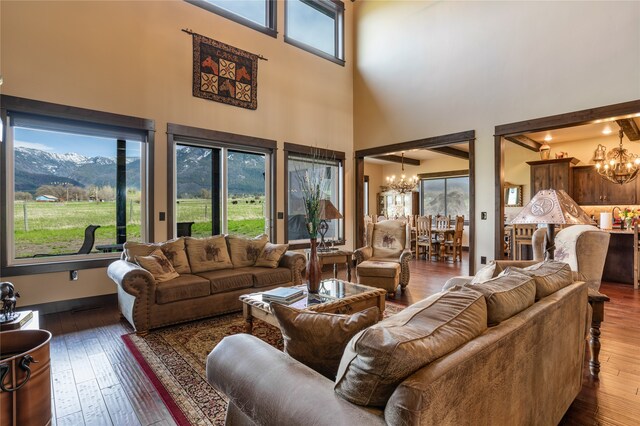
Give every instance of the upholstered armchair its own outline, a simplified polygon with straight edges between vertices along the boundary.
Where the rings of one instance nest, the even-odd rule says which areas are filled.
[[[409,261],[412,257],[410,245],[410,231],[406,222],[398,220],[387,220],[376,223],[367,223],[367,237],[366,246],[355,251],[357,267],[358,282],[363,284],[386,289],[389,293],[394,294],[399,284],[403,290],[408,285],[410,277]]]

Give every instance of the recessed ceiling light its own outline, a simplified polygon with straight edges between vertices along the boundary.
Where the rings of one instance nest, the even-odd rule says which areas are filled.
[[[549,134],[548,134],[544,137],[544,141],[547,142],[551,141],[552,140],[552,136]]]
[[[612,129],[607,125],[607,127],[606,125],[602,131],[602,134],[607,135],[611,134],[612,133]]]

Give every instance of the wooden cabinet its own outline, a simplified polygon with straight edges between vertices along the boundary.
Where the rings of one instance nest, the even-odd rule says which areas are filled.
[[[580,205],[635,205],[640,198],[638,191],[640,188],[637,181],[621,185],[603,179],[596,171],[594,166],[582,166],[573,168],[573,199]]]
[[[388,192],[378,193],[378,215],[389,217],[394,217],[420,214],[419,205],[419,192],[412,192],[403,194],[399,194],[392,191],[386,191]]]
[[[531,187],[531,196],[535,195],[539,190],[548,189],[563,190],[571,195],[573,191],[573,186],[572,165],[578,164],[579,160],[573,157],[559,159],[526,162],[530,165]]]

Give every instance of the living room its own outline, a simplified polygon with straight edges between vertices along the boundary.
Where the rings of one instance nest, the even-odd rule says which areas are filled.
[[[178,236],[177,223],[195,221],[194,237],[233,231],[239,207],[259,209],[247,219],[258,220],[272,243],[290,244],[290,249],[304,250],[307,244],[289,235],[292,216],[299,214],[289,197],[295,160],[319,151],[333,161],[335,206],[343,218],[332,220],[330,237],[344,250],[353,251],[364,246],[359,184],[365,174],[358,154],[374,148],[399,153],[393,146],[473,131],[473,185],[470,191],[474,237],[469,243],[468,272],[446,262],[432,262],[437,280],[420,269],[427,262],[412,261],[412,282],[387,305],[413,303],[440,290],[449,276],[473,274],[492,260],[499,259],[503,218],[495,203],[501,192],[495,136],[497,126],[633,102],[637,107],[640,97],[639,42],[640,3],[632,2],[550,2],[303,1],[334,12],[336,33],[330,54],[301,42],[287,16],[288,1],[265,1],[266,21],[260,30],[187,1],[155,2],[0,2],[3,147],[1,277],[20,292],[17,307],[39,310],[54,336],[52,343],[53,363],[53,372],[73,369],[74,377],[58,376],[58,389],[72,389],[76,396],[64,409],[54,381],[54,404],[58,421],[92,422],[82,393],[109,400],[105,389],[115,389],[139,423],[173,422],[166,404],[137,364],[116,363],[118,368],[99,370],[103,357],[133,359],[119,337],[133,331],[128,322],[112,318],[118,312],[116,283],[107,275],[107,266],[121,257],[118,251],[64,256],[79,249],[86,226],[97,225],[95,246],[122,245],[117,229],[117,214],[136,215],[135,228],[128,222],[123,235],[139,241],[162,242]],[[107,222],[73,224],[57,212],[50,221],[75,231],[52,243],[53,233],[40,231],[30,208],[77,208],[67,190],[76,184],[68,180],[57,204],[34,201],[12,199],[20,189],[15,187],[8,141],[18,148],[44,148],[25,134],[20,147],[9,136],[11,127],[52,130],[33,116],[90,123],[82,130],[97,139],[97,128],[135,129],[125,135],[136,143],[123,149],[137,152],[139,191],[126,195],[124,206],[117,207],[117,196],[87,191],[87,207],[104,207],[114,199]],[[628,284],[604,283],[602,292],[610,297],[603,326],[601,362],[620,351],[617,373],[604,371],[599,383],[585,377],[584,398],[571,408],[574,422],[627,424],[638,417],[638,358],[635,350],[639,294]],[[194,41],[201,35],[257,56],[256,104],[245,108],[194,96]],[[186,205],[208,199],[179,190],[181,180],[190,181],[189,168],[177,168],[181,147],[197,147],[227,160],[222,170],[234,170],[228,153],[239,152],[262,158],[263,193],[233,200],[229,187],[241,172],[210,174],[209,203],[198,204],[198,218],[184,216]],[[81,152],[86,158],[103,155],[93,148]],[[115,159],[121,135],[111,135]],[[36,235],[23,245],[16,244],[29,232]],[[142,410],[135,405],[133,395],[142,395]],[[44,152],[61,153],[51,141]],[[108,379],[83,388],[98,376]]]

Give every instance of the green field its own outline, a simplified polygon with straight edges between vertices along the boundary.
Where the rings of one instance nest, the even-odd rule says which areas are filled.
[[[45,203],[16,201],[14,207],[14,230],[15,252],[17,258],[31,257],[37,254],[54,254],[75,253],[81,247],[84,237],[84,229],[89,225],[100,225],[96,232],[96,245],[115,243],[116,230],[115,225],[115,202],[91,202]],[[265,232],[264,197],[256,200],[252,198],[237,198],[237,204],[229,203],[228,222],[229,233],[253,237]],[[177,208],[177,222],[194,221],[193,236],[202,236],[211,235],[211,200],[191,199],[180,201]],[[127,240],[140,241],[140,203],[127,203]],[[25,207],[27,222],[25,226]]]

